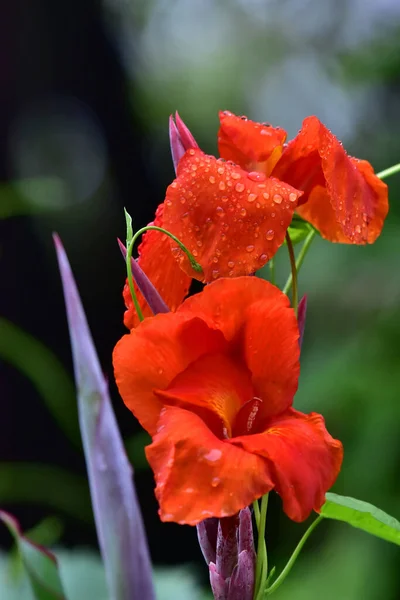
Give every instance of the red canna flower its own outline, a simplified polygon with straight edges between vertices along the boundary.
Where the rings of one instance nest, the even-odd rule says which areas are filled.
[[[298,135],[285,146],[283,145],[286,135],[281,129],[275,129],[264,124],[258,124],[244,117],[238,117],[226,111],[220,113],[220,128],[218,136],[219,150],[222,157],[234,161],[243,168],[252,169],[281,180],[304,192],[296,209],[299,215],[312,224],[323,237],[333,242],[360,244],[373,243],[381,232],[388,209],[388,194],[387,185],[376,176],[371,165],[366,161],[348,156],[342,145],[332,133],[314,116],[306,118]]]
[[[113,360],[117,385],[125,403],[153,438],[152,444],[146,448],[146,454],[155,475],[161,520],[195,524],[208,517],[224,517],[233,515],[256,499],[273,489],[282,497],[284,511],[292,520],[301,521],[323,504],[325,493],[336,480],[342,461],[342,444],[331,437],[325,428],[323,416],[313,413],[303,414],[292,407],[299,376],[299,332],[296,317],[285,294],[267,282],[251,276],[231,279],[221,278],[184,302],[175,313],[160,314],[143,322],[120,340],[114,351]]]

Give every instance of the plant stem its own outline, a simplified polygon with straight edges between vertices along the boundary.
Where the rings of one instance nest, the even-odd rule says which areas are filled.
[[[296,270],[298,274],[303,263],[305,257],[314,238],[316,234],[316,230],[312,229],[306,238],[297,258],[296,263]],[[292,285],[292,272],[289,276],[287,281],[282,291],[287,295]]]
[[[268,560],[265,539],[266,518],[268,505],[268,493],[262,497],[260,511],[258,533],[257,556],[254,600],[263,600],[264,591],[263,587],[268,573]]]
[[[297,271],[296,260],[292,243],[289,232],[287,230],[286,235],[286,239],[289,255],[291,267],[292,285],[292,306],[297,318],[298,306],[298,292]]]
[[[288,562],[279,576],[271,586],[266,589],[266,594],[269,595],[276,591],[287,577],[293,566],[305,543],[310,535],[319,523],[322,521],[323,517],[320,514],[312,523],[304,534],[294,551]]]
[[[260,520],[260,510],[258,502],[258,500],[255,500],[253,503],[253,507],[254,515],[256,523],[257,529],[258,531]]]
[[[140,236],[150,230],[156,230],[168,236],[175,241],[187,256],[193,269],[197,272],[202,272],[202,268],[190,252],[176,236],[164,229],[160,227],[152,225],[148,225],[138,230],[130,241],[127,248],[126,259],[127,275],[129,287],[136,312],[140,321],[144,320],[143,314],[140,307],[135,289],[134,287],[131,263],[133,248],[135,243]]]
[[[397,164],[382,171],[376,174],[378,178],[383,179],[384,179],[390,176],[399,172],[400,172],[400,163]]]

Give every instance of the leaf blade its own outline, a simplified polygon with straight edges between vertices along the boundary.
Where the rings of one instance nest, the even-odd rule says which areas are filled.
[[[337,520],[344,522],[382,539],[400,545],[400,522],[372,504],[352,498],[331,493],[327,493],[325,503],[320,510],[320,514],[325,518]]]

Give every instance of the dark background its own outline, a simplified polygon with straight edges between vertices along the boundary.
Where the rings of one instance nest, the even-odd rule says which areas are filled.
[[[135,471],[153,562],[174,565],[197,560],[199,573],[206,577],[193,528],[160,524],[153,492],[153,478],[143,459],[143,434],[118,397],[112,381],[111,351],[124,330],[122,324],[124,267],[115,239],[124,236],[123,206],[132,213],[135,230],[149,222],[174,174],[168,148],[168,115],[177,108],[205,151],[216,153],[217,109],[228,109],[286,128],[292,138],[306,115],[317,114],[343,142],[351,154],[370,160],[377,171],[400,161],[400,7],[395,1],[373,2],[267,1],[145,2],[60,2],[19,0],[2,8],[0,47],[0,291],[0,402],[0,504],[16,515],[27,530],[49,515],[56,515],[63,526],[57,543],[72,548],[97,545],[84,480],[72,478],[65,493],[57,494],[68,472],[84,477],[83,455],[56,422],[57,414],[74,429],[75,403],[46,352],[48,348],[72,376],[72,367],[64,307],[51,236],[57,230],[65,245],[82,297],[103,369],[109,378],[115,408]],[[318,239],[302,272],[300,292],[309,294],[309,309],[297,409],[324,413],[330,431],[345,442],[345,464],[334,491],[371,501],[400,519],[400,402],[400,364],[399,179],[389,180],[391,211],[381,238],[370,248],[335,246]],[[338,524],[323,524],[313,537],[289,581],[276,598],[341,598],[350,600],[400,597],[396,565],[399,557],[396,548]],[[287,522],[275,497],[269,512],[268,537],[273,560],[282,565],[305,527]],[[63,405],[50,411],[37,380],[47,381],[47,393]],[[283,251],[278,258],[279,277],[283,283],[289,268]],[[44,345],[32,347],[23,331]],[[9,546],[9,539],[2,528],[0,541]],[[57,470],[45,471],[42,465],[53,465]]]

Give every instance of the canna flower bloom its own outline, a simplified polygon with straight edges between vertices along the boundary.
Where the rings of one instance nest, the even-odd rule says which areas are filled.
[[[187,295],[192,277],[208,282],[223,276],[232,277],[254,273],[272,257],[283,242],[294,211],[314,226],[323,237],[333,242],[361,244],[373,243],[380,234],[388,209],[387,187],[374,173],[369,162],[349,157],[336,137],[314,116],[306,118],[298,135],[285,146],[286,133],[283,129],[252,121],[225,111],[220,113],[218,140],[220,159],[204,154],[178,115],[170,123],[171,146],[177,177],[167,190],[165,201],[157,210],[155,223],[177,236],[193,254],[204,270],[202,276],[194,272],[186,256],[167,236],[153,231],[146,233],[139,249],[139,263],[173,312]],[[124,321],[129,330],[138,324],[128,286],[124,286],[124,297],[127,308]],[[141,307],[146,317],[152,313],[139,293]]]
[[[296,212],[315,227],[325,239],[334,242],[357,244],[373,243],[380,234],[388,211],[388,187],[376,176],[369,162],[348,156],[340,142],[314,115],[305,119],[297,136],[285,146],[286,133],[281,129],[253,122],[245,117],[239,117],[228,111],[220,112],[220,127],[218,135],[219,154],[226,159],[232,160],[246,170],[253,169],[266,175],[275,177],[303,191]]]
[[[299,378],[299,330],[295,315],[286,296],[270,283],[254,277],[222,278],[205,287],[202,292],[185,300],[175,313],[166,313],[147,319],[120,340],[114,351],[113,360],[116,380],[122,399],[154,440],[146,449],[146,456],[154,472],[161,519],[194,525],[209,517],[226,517],[234,515],[255,500],[273,489],[281,496],[285,513],[295,521],[305,520],[313,509],[318,510],[323,504],[326,492],[333,484],[340,470],[342,459],[342,445],[328,434],[322,416],[314,413],[307,415],[295,410],[292,405]]]

